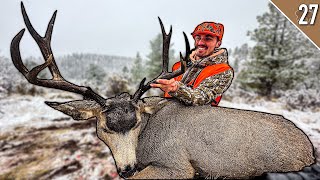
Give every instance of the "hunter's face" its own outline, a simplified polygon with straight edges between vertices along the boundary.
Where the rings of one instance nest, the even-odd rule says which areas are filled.
[[[213,53],[214,49],[220,46],[221,42],[222,41],[218,41],[218,38],[214,36],[206,34],[199,34],[194,37],[195,42],[196,54],[199,58],[203,58],[209,56]]]

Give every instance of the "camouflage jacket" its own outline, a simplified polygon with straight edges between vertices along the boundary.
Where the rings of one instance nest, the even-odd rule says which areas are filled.
[[[195,60],[193,52],[190,57],[192,64],[188,67],[186,71],[183,75],[181,80],[178,83],[179,87],[176,92],[171,92],[168,94],[177,99],[188,105],[198,105],[209,104],[215,102],[216,98],[220,96],[227,90],[231,83],[234,75],[232,68],[225,71],[221,73],[208,77],[201,82],[196,88],[194,88],[192,82],[190,86],[190,82],[194,81],[201,72],[205,67],[217,64],[228,64],[228,54],[226,49],[220,49],[216,50],[211,56],[198,60]]]

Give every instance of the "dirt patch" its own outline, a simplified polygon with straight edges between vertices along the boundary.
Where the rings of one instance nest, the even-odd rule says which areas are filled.
[[[109,150],[96,136],[95,129],[96,119],[84,121],[70,121],[66,118],[53,121],[54,123],[47,126],[38,128],[22,127],[16,128],[14,132],[5,133],[0,135],[0,167],[0,179],[50,179],[58,177],[63,177],[67,179],[86,179],[90,178],[99,179],[118,179],[115,166]]]

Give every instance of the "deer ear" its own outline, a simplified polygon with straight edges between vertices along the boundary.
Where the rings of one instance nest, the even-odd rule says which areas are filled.
[[[60,111],[65,114],[70,116],[75,120],[86,120],[93,117],[96,117],[101,110],[102,110],[100,106],[97,102],[90,100],[75,100],[77,101],[62,102],[64,103],[54,102],[45,102],[46,104],[56,110]]]

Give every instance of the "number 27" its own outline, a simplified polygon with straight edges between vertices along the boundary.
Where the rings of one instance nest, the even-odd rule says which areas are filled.
[[[307,25],[308,23],[309,22],[305,20],[305,18],[309,10],[313,9],[313,12],[312,17],[310,23],[312,25],[314,24],[316,17],[319,5],[317,4],[309,4],[309,8],[306,4],[301,4],[299,7],[299,11],[304,10],[304,11],[299,21],[299,24],[303,25]]]

